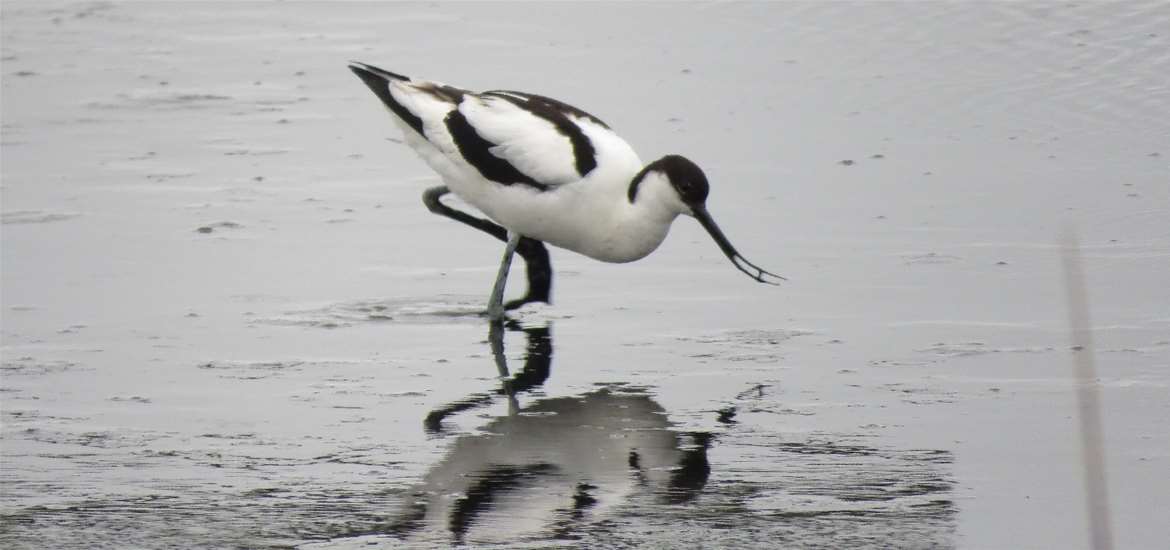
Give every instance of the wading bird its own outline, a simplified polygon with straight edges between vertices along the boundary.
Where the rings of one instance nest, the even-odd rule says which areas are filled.
[[[696,218],[737,268],[759,282],[774,284],[784,278],[760,268],[739,254],[716,224],[704,205],[710,189],[705,175],[695,163],[679,155],[668,155],[644,165],[630,145],[598,118],[557,100],[524,92],[499,90],[477,93],[432,81],[411,78],[362,63],[351,62],[349,66],[387,107],[404,133],[405,140],[446,183],[424,191],[424,202],[430,210],[490,234],[507,243],[487,308],[492,320],[502,319],[505,311],[533,301],[549,302],[552,274],[545,242],[601,261],[623,263],[643,258],[662,244],[674,219],[682,213]],[[518,253],[526,260],[529,288],[523,298],[503,304],[503,293],[513,254]],[[484,219],[447,206],[440,199],[450,191],[488,217]]]

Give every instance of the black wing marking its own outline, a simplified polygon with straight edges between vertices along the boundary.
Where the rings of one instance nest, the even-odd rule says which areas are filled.
[[[540,95],[523,92],[507,90],[494,90],[484,93],[500,96],[510,96],[520,98],[532,103],[541,105],[547,108],[561,113],[566,116],[570,115],[575,117],[587,119],[609,130],[609,126],[599,118],[589,113],[578,108],[555,99]]]
[[[572,144],[576,170],[582,178],[597,167],[596,151],[590,139],[585,135],[580,127],[569,118],[567,114],[589,119],[605,127],[604,123],[585,112],[556,100],[540,96],[510,91],[493,91],[482,94],[503,99],[552,124],[559,133],[567,137]]]
[[[537,181],[520,171],[508,161],[494,155],[490,149],[496,145],[479,135],[464,115],[456,108],[447,115],[445,123],[461,155],[471,165],[486,179],[506,185],[518,183],[528,185],[540,190],[547,190],[548,186]]]

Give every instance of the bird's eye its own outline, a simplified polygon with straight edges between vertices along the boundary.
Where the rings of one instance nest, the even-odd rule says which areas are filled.
[[[686,202],[700,202],[705,198],[704,193],[701,192],[701,186],[697,185],[692,179],[680,179],[676,185],[676,189],[682,199]]]

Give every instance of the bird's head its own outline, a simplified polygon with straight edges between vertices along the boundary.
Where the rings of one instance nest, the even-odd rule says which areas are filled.
[[[661,203],[674,212],[693,216],[695,207],[703,207],[710,189],[706,176],[698,166],[687,158],[677,155],[667,155],[645,166],[632,180],[628,192],[629,201],[641,200],[654,201]]]
[[[631,203],[640,200],[659,201],[675,212],[694,217],[705,229],[736,268],[760,282],[775,284],[786,278],[767,271],[751,263],[738,252],[719,228],[705,207],[710,188],[706,175],[695,163],[680,155],[667,155],[645,166],[632,180],[628,192],[628,198]]]

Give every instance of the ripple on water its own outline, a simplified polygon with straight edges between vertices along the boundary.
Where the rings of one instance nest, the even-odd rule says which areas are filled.
[[[428,324],[483,323],[483,298],[440,296],[433,298],[414,298],[368,299],[334,303],[318,307],[290,310],[278,315],[257,318],[256,323],[272,325],[331,329],[383,323]]]
[[[75,218],[82,214],[75,212],[53,212],[37,210],[24,210],[22,211],[11,211],[0,214],[0,223],[5,225],[16,224],[37,224],[63,221]]]

